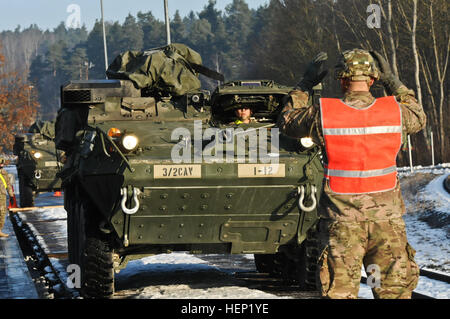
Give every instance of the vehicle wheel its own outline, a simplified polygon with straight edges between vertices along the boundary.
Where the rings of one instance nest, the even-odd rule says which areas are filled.
[[[33,207],[34,205],[34,199],[33,188],[26,182],[26,178],[22,175],[20,175],[19,178],[19,182],[20,202],[20,207]]]
[[[286,282],[291,282],[293,277],[294,277],[292,273],[295,271],[295,264],[291,258],[283,251],[278,251],[274,256],[274,266],[273,270],[271,274],[276,277],[281,279]]]
[[[272,254],[254,254],[254,260],[256,268],[259,273],[272,273],[274,268],[274,255]]]
[[[114,275],[113,252],[107,236],[99,231],[97,219],[99,215],[95,213],[95,208],[90,202],[86,200],[87,197],[81,194],[82,190],[75,188],[71,191],[65,190],[65,204],[68,209],[68,243],[69,259],[70,263],[79,265],[81,270],[81,295],[86,298],[110,298],[114,293]]]
[[[81,200],[78,196],[78,191],[76,188],[72,188],[69,192],[69,190],[64,191],[65,199],[65,206],[67,210],[67,219],[68,247],[69,263],[74,264],[81,265],[82,258],[84,246],[86,238],[85,233],[86,233],[85,226],[86,221],[85,220],[84,212],[82,206]]]
[[[96,207],[88,200],[82,200],[80,207],[80,215],[84,220],[84,228],[83,232],[85,236],[82,244],[80,239],[78,242],[81,246],[83,253],[81,257],[82,289],[81,294],[86,298],[111,298],[114,293],[114,274],[113,249],[108,235],[101,232],[99,228],[100,220],[99,221],[100,214],[96,211]],[[84,199],[88,198],[86,194],[80,198]]]
[[[299,283],[301,289],[310,291],[317,290],[317,278],[316,274],[318,266],[319,250],[319,243],[316,230],[312,229],[305,240],[299,248],[298,253],[298,257],[296,261],[296,270],[297,268],[296,276]]]
[[[82,295],[86,298],[111,298],[114,293],[114,278],[113,255],[113,251],[107,240],[93,237],[88,237],[86,242],[83,259],[82,280],[83,284]]]

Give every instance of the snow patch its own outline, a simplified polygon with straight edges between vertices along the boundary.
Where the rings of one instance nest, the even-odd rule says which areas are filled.
[[[422,195],[425,199],[429,201],[434,203],[435,209],[440,211],[444,213],[450,214],[450,195],[443,186],[443,184],[448,175],[449,174],[443,174],[435,179],[427,185]]]

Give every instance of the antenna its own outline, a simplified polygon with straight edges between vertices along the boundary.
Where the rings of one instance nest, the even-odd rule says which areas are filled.
[[[167,41],[167,45],[171,44],[170,28],[170,24],[168,8],[168,0],[164,0],[164,4],[165,18],[166,29]]]
[[[108,63],[107,48],[106,37],[104,19],[103,1],[104,0],[100,0],[101,10],[101,16],[103,32],[103,41],[104,47],[105,65],[105,72],[108,68]]]

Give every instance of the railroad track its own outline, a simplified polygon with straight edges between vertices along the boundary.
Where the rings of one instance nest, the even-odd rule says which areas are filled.
[[[61,219],[40,220],[38,214],[27,213],[26,217],[21,213],[10,213],[10,218],[20,244],[26,248],[24,252],[24,258],[33,260],[36,267],[45,279],[50,297],[58,299],[71,299],[79,297],[79,292],[67,286],[67,275],[66,270],[69,263],[68,260],[66,244],[66,237],[62,236],[54,235],[61,231],[61,223],[66,221]]]
[[[60,213],[57,217],[42,218],[43,212],[37,211],[10,213],[10,217],[19,239],[25,240],[35,260],[48,284],[49,292],[56,298],[79,298],[78,290],[68,287],[67,282],[68,275],[66,271],[68,265],[66,219]],[[245,287],[252,289],[256,289],[282,297],[301,299],[310,299],[319,298],[318,293],[313,291],[299,291],[298,286],[287,283],[280,278],[275,278],[268,275],[256,272],[253,261],[243,255],[196,255],[200,258],[224,271],[229,273],[233,280]],[[450,275],[428,269],[421,269],[420,275],[431,279],[450,284]],[[413,292],[412,299],[434,299],[434,297],[417,292]],[[367,279],[362,277],[361,282],[366,283]]]

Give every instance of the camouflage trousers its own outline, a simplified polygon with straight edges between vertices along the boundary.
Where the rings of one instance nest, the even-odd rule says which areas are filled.
[[[0,232],[3,228],[8,209],[6,204],[6,196],[0,194]]]
[[[411,294],[417,285],[419,276],[419,269],[414,260],[415,250],[407,243],[405,224],[402,218],[396,218],[378,221],[340,222],[333,220],[321,220],[319,227],[322,251],[319,261],[318,274],[319,278],[321,295],[326,298],[357,298],[360,284],[362,264],[364,265],[368,278],[368,284],[371,288],[375,298],[404,299],[411,298]]]

